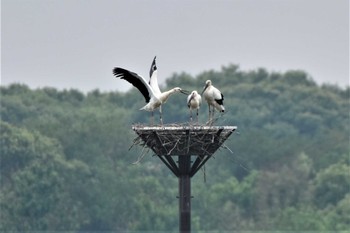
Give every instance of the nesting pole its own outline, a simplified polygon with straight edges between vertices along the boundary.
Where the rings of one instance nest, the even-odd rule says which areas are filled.
[[[170,126],[156,126],[152,127],[140,125],[136,125],[132,128],[138,135],[137,139],[141,139],[143,145],[151,149],[172,172],[179,179],[179,227],[180,233],[191,233],[191,179],[200,169],[222,145],[227,138],[236,130],[237,126]]]

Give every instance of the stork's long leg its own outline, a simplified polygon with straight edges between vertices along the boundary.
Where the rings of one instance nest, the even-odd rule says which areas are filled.
[[[214,116],[215,108],[209,104],[208,103],[209,111],[209,119],[208,124],[211,126],[212,125],[214,120]]]
[[[192,124],[192,109],[190,107],[190,121]]]
[[[196,112],[197,124],[198,126],[198,115],[199,109],[197,107]]]
[[[151,122],[151,126],[155,125],[154,124],[154,111],[151,111],[151,120],[150,118]]]
[[[210,123],[211,119],[211,110],[209,102],[208,104],[209,114],[209,118],[208,122]]]
[[[163,127],[162,113],[162,108],[161,104],[159,108],[160,118],[160,122]]]

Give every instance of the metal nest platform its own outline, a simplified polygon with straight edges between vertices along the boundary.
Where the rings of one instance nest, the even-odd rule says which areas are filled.
[[[197,157],[190,169],[190,176],[192,177],[205,163],[222,145],[225,141],[237,128],[236,126],[207,126],[171,125],[155,126],[135,125],[131,128],[137,133],[138,136],[133,143],[141,146],[150,148],[167,166],[176,176],[180,176],[181,172],[178,167],[172,156],[179,156],[179,158],[185,156],[189,157],[193,156]]]

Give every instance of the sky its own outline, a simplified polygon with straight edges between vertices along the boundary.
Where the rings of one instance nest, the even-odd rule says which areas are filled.
[[[221,70],[222,66],[237,64],[243,72],[262,67],[271,72],[284,72],[288,70],[304,70],[319,84],[327,83],[345,87],[349,86],[349,0],[182,0],[1,0],[1,85],[7,85],[11,83],[24,83],[33,88],[50,86],[60,89],[77,89],[86,92],[96,89],[103,91],[125,91],[133,87],[124,80],[116,79],[112,74],[112,69],[117,66],[131,70],[148,79],[150,66],[154,56],[157,56],[158,78],[161,83],[175,73],[185,72],[194,76],[209,70]]]

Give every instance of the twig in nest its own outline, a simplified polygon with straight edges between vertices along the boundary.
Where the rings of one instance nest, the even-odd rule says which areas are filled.
[[[224,144],[221,146],[225,149],[229,150],[231,153],[232,154],[234,154],[232,150],[227,146]]]
[[[176,147],[179,141],[179,139],[178,139],[173,147],[168,153],[169,156],[171,153]]]
[[[137,145],[141,143],[142,141],[143,140],[139,137],[138,137],[134,139],[133,144],[129,147],[128,151],[130,151],[134,145]]]
[[[148,144],[149,137],[148,137],[146,142],[143,145],[143,147],[140,155],[137,161],[133,162],[132,164],[136,165],[137,164],[138,164],[149,151],[149,148],[146,153],[145,151],[144,153],[144,151],[147,146],[147,142]],[[142,139],[141,137],[137,137],[134,141],[134,143],[131,147],[134,145],[141,145],[142,143]]]
[[[149,148],[145,153],[144,150],[146,147],[146,145],[144,145],[140,155],[137,160],[138,161],[136,161],[131,164],[135,165],[139,163],[149,151]]]

